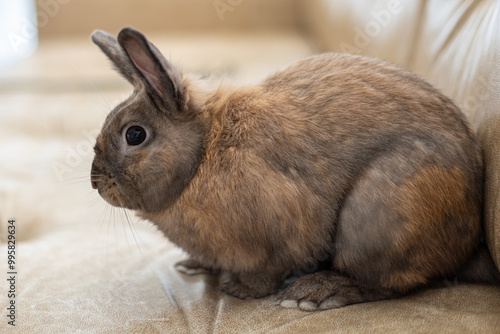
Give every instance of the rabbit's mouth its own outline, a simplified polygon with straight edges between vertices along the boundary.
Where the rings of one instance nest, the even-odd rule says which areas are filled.
[[[126,207],[123,202],[122,197],[115,183],[110,186],[105,187],[101,188],[98,188],[98,191],[101,197],[105,200],[110,204],[117,207]]]
[[[121,188],[117,182],[116,177],[108,173],[101,171],[94,162],[92,166],[91,177],[91,182],[92,188],[98,190],[99,195],[107,202],[113,206],[131,209],[133,210],[138,208],[139,206],[134,203],[130,200],[124,194],[120,189]]]
[[[135,210],[141,207],[132,201],[128,199],[128,197],[124,195],[119,186],[116,182],[114,178],[110,176],[103,176],[100,180],[92,181],[93,188],[98,190],[99,195],[107,202],[112,205],[116,207],[120,207]]]
[[[125,207],[122,194],[121,194],[113,177],[108,176],[103,174],[99,175],[92,174],[91,179],[92,188],[98,190],[99,194],[105,201],[114,206],[121,207]]]

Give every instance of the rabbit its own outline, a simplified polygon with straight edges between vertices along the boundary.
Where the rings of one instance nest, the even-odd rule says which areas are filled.
[[[456,276],[478,250],[482,234],[483,174],[482,152],[474,133],[463,114],[453,102],[416,75],[379,59],[339,53],[325,53],[301,59],[258,84],[238,86],[185,74],[165,58],[143,34],[127,26],[115,37],[98,29],[90,36],[112,62],[120,74],[134,86],[132,95],[110,112],[96,141],[94,158],[91,169],[91,185],[111,205],[134,210],[138,216],[155,224],[168,239],[186,252],[190,257],[175,266],[188,275],[202,272],[223,273],[227,279],[218,286],[225,293],[243,299],[259,298],[274,294],[278,305],[312,311],[398,297],[438,279]],[[326,260],[326,268],[302,276],[283,289],[283,283],[290,273]]]

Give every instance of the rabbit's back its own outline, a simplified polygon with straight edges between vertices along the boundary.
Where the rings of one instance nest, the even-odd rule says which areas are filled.
[[[438,164],[445,166],[459,166],[467,172],[469,166],[473,166],[472,178],[477,181],[482,173],[480,148],[461,111],[445,96],[414,74],[376,59],[342,54],[326,54],[304,59],[268,78],[261,86],[262,91],[246,96],[244,107],[228,104],[228,108],[238,115],[244,114],[247,118],[238,116],[233,119],[228,115],[229,131],[237,129],[239,145],[253,151],[274,167],[285,173],[292,171],[297,175],[302,174],[312,180],[317,178],[318,190],[325,189],[325,180],[334,180],[348,187],[355,176],[373,159],[398,147],[404,147],[415,155],[421,155],[421,163]]]
[[[381,131],[400,134],[417,133],[423,136],[433,131],[439,133],[445,131],[457,137],[467,136],[469,140],[473,136],[462,113],[450,100],[429,84],[414,74],[396,66],[376,59],[345,54],[329,53],[303,59],[270,77],[263,83],[264,91],[264,101],[273,101],[278,114],[286,114],[299,120],[317,122],[332,130],[344,129],[356,135],[366,131]]]

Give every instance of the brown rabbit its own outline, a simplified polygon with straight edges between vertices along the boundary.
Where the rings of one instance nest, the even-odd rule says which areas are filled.
[[[116,38],[102,31],[94,31],[92,39],[112,61],[118,70],[135,88],[133,94],[110,113],[97,140],[91,178],[92,185],[109,204],[135,210],[138,215],[153,222],[174,243],[190,254],[191,258],[178,264],[178,268],[188,274],[204,270],[229,273],[231,278],[220,286],[225,293],[241,298],[259,298],[276,292],[292,271],[312,265],[320,259],[330,258],[327,268],[301,277],[277,295],[282,306],[307,310],[326,309],[401,295],[434,279],[454,276],[473,255],[480,242],[483,170],[481,150],[464,116],[451,101],[417,76],[381,60],[345,54],[324,54],[300,60],[257,85],[234,87],[220,84],[210,85],[195,77],[182,75],[139,31],[125,27]]]

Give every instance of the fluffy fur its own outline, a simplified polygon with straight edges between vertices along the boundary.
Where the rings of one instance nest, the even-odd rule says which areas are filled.
[[[92,184],[108,203],[134,210],[142,217],[151,221],[173,242],[190,254],[191,258],[179,264],[178,269],[191,273],[203,270],[230,273],[230,279],[220,286],[227,293],[240,298],[254,298],[274,294],[293,270],[312,265],[320,259],[331,259],[326,269],[300,278],[277,296],[283,306],[310,310],[339,307],[350,304],[393,297],[425,284],[432,279],[454,275],[474,253],[480,241],[483,169],[480,147],[463,114],[450,100],[415,75],[380,60],[345,54],[324,54],[300,60],[257,85],[237,87],[218,85],[208,86],[198,79],[182,75],[139,31],[125,27],[117,38],[98,30],[91,37],[108,56],[122,75],[135,86],[134,94],[110,113],[97,140],[92,171]],[[136,146],[127,144],[124,133],[133,125],[142,126],[147,132],[147,140]]]

